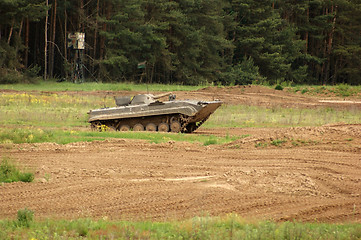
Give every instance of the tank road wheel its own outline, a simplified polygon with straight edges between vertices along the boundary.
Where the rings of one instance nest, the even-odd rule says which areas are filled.
[[[169,130],[169,125],[166,123],[160,123],[158,126],[158,131],[161,132],[168,132]]]
[[[144,126],[142,124],[138,123],[139,124],[135,124],[133,127],[133,131],[144,131]]]
[[[91,128],[93,131],[97,131],[101,132],[102,130],[102,125],[100,121],[94,121],[96,122],[91,122]]]
[[[173,121],[170,125],[171,132],[177,133],[180,132],[181,128],[181,123],[180,125],[179,121]]]
[[[122,131],[129,131],[130,129],[129,125],[122,125],[119,130]]]
[[[156,125],[153,123],[148,123],[146,126],[146,131],[156,131],[157,129]]]

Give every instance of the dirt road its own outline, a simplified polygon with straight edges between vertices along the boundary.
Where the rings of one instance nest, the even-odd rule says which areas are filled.
[[[339,222],[361,222],[361,124],[347,125],[341,123],[329,126],[280,129],[265,128],[199,129],[193,134],[239,135],[239,139],[225,145],[214,145],[206,146],[182,142],[170,142],[155,144],[140,140],[117,140],[111,139],[104,142],[80,143],[61,145],[51,143],[14,145],[10,146],[0,145],[0,157],[7,156],[28,167],[36,172],[34,183],[13,183],[0,185],[0,218],[15,218],[18,210],[26,207],[35,211],[36,218],[40,219],[49,217],[72,219],[82,217],[141,220],[148,219],[157,220],[182,219],[205,215],[221,215],[234,212],[247,219],[271,219],[277,221],[293,220],[304,221]],[[310,103],[325,104],[314,99],[305,101],[302,97],[297,101],[282,100],[284,105]],[[268,102],[263,98],[254,97],[254,103]],[[287,99],[286,95],[274,99]],[[232,96],[227,101],[232,102]]]

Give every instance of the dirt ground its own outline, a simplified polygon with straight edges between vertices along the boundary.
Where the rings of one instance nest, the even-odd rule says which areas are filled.
[[[361,124],[348,124],[339,123],[320,127],[278,128],[265,128],[199,129],[193,134],[238,135],[243,137],[229,144],[204,146],[200,144],[173,141],[157,144],[141,140],[108,140],[103,142],[79,143],[60,145],[53,143],[31,144],[21,144],[10,147],[0,145],[0,157],[8,156],[36,172],[34,183],[13,183],[0,185],[0,218],[15,218],[18,210],[26,207],[35,211],[36,218],[59,218],[72,219],[81,217],[104,218],[108,219],[157,220],[185,219],[203,215],[220,216],[230,213],[235,213],[249,220],[271,219],[277,221],[296,220],[300,221],[341,222],[361,222]],[[221,99],[227,104],[247,104],[265,106],[279,105],[285,107],[328,107],[361,109],[361,95],[348,99],[335,97],[327,98],[288,93],[260,87],[247,87],[209,88],[187,93],[183,92],[176,92],[178,98]],[[280,139],[284,142],[274,142]],[[103,94],[99,92],[91,94]]]

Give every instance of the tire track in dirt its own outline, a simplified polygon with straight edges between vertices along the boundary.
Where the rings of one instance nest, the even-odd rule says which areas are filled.
[[[27,207],[35,211],[36,217],[41,218],[51,217],[71,219],[81,217],[120,219],[151,219],[155,220],[182,219],[206,214],[217,215],[236,213],[246,218],[309,221],[328,221],[332,222],[353,221],[360,222],[361,210],[361,200],[360,196],[361,180],[360,156],[357,152],[345,151],[340,147],[329,151],[326,144],[293,147],[287,146],[263,148],[259,149],[247,144],[237,149],[231,148],[232,144],[208,146],[179,142],[170,142],[154,144],[139,140],[113,140],[101,142],[65,144],[27,144],[15,145],[11,148],[0,148],[0,156],[10,156],[19,162],[35,170],[36,176],[35,182],[30,184],[20,183],[2,184],[0,194],[0,213],[2,218],[15,218],[17,210]],[[311,132],[315,138],[337,138],[345,132],[358,130],[359,126],[342,125],[337,131],[323,131],[328,128],[315,129]],[[250,131],[255,137],[265,135],[272,137],[274,130],[236,129],[239,133]],[[308,132],[308,129],[299,129],[293,133]],[[225,134],[225,130],[216,129],[219,134]],[[353,142],[360,142],[356,133]],[[293,134],[291,128],[284,131]],[[356,146],[350,145],[349,150]]]

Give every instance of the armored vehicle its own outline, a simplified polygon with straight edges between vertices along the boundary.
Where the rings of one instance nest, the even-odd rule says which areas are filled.
[[[178,132],[191,133],[201,126],[218,107],[223,103],[219,100],[213,101],[181,100],[175,100],[175,96],[171,93],[159,94],[161,95],[145,94],[140,94],[132,97],[128,96],[119,97],[115,97],[116,107],[96,109],[88,111],[89,117],[88,121],[93,129],[102,131],[108,128],[119,131],[127,131],[131,130],[136,131]],[[169,96],[168,101],[161,101],[158,99]]]

